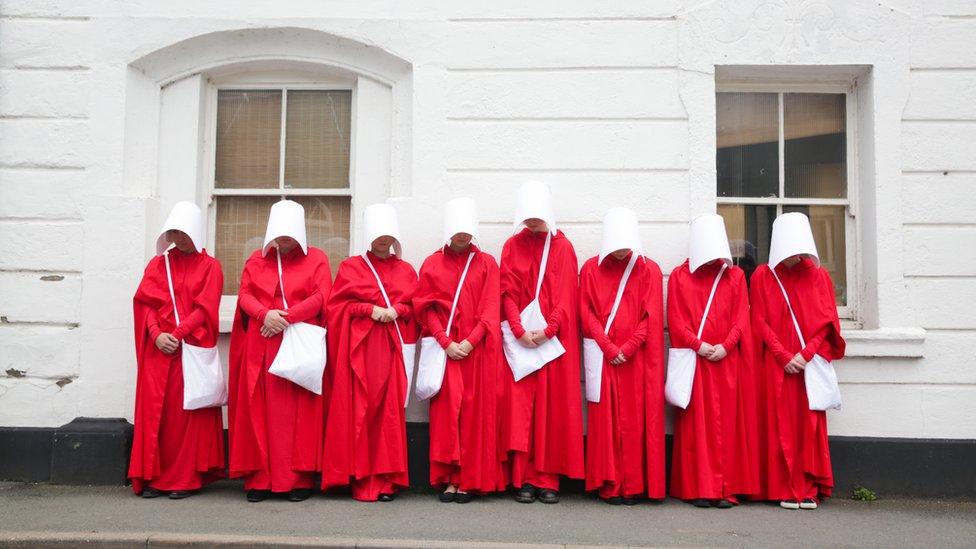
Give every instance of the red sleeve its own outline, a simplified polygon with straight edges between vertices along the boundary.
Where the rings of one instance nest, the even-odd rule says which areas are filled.
[[[483,322],[478,322],[475,326],[464,339],[470,343],[473,347],[477,347],[484,337],[486,330],[485,326]]]
[[[262,323],[270,309],[266,307],[256,298],[246,291],[243,284],[238,297],[238,306],[250,317]]]
[[[668,291],[667,309],[668,327],[672,348],[688,348],[697,352],[703,343],[697,336],[697,332],[693,329],[689,314],[686,308],[680,283],[681,277],[677,268],[675,269],[668,281],[667,293]]]
[[[424,311],[425,315],[425,325],[428,331],[436,340],[443,349],[446,349],[452,342],[451,338],[447,335],[445,327],[435,310],[435,306],[429,306]]]
[[[589,266],[585,266],[581,278],[580,321],[584,337],[595,340],[608,361],[614,359],[621,353],[621,349],[613,343],[605,332],[604,327],[594,309],[592,297],[596,290],[590,276]]]
[[[147,328],[154,343],[162,332],[159,327],[158,313],[153,309],[148,309],[146,314]]]
[[[502,303],[506,320],[509,322],[513,335],[517,338],[521,338],[525,333],[525,328],[521,325],[520,316],[521,312],[512,298],[506,295],[502,297]]]
[[[649,327],[649,321],[647,316],[644,316],[638,324],[633,334],[620,348],[620,352],[622,352],[627,359],[631,358],[647,338]]]
[[[362,302],[349,303],[348,308],[349,314],[353,317],[370,317],[373,311],[374,305],[370,303]]]
[[[734,325],[725,339],[722,344],[727,351],[735,348],[738,344],[744,333],[748,331],[750,321],[749,302],[744,276],[733,280],[734,288],[734,306],[737,312],[737,316]]]
[[[566,250],[558,256],[563,260],[558,265],[558,273],[559,279],[553,282],[557,285],[556,291],[552,292],[553,300],[545,331],[546,337],[550,339],[558,335],[561,327],[567,321],[570,314],[576,314],[579,283],[578,262],[574,249],[566,240]],[[578,334],[573,334],[573,337],[578,337]]]
[[[323,298],[321,292],[317,291],[299,303],[287,309],[288,315],[286,318],[287,322],[292,323],[304,322],[310,319],[319,317],[322,308]]]
[[[794,355],[785,349],[772,329],[766,321],[765,314],[765,301],[761,287],[761,280],[754,279],[750,292],[752,305],[751,309],[752,323],[754,329],[758,330],[760,336],[765,345],[769,348],[777,362],[784,366],[790,362]]]
[[[480,298],[478,304],[477,322],[465,339],[474,347],[478,346],[484,339],[490,330],[497,330],[500,323],[500,301],[501,296],[500,277],[500,271],[498,266],[490,255],[482,253],[480,259],[485,263],[486,275],[485,283],[481,290]]]
[[[411,305],[407,302],[401,302],[393,305],[394,310],[397,312],[398,318],[402,318],[405,320],[409,320],[412,315],[413,310]]]
[[[183,340],[187,335],[200,326],[207,320],[207,311],[201,308],[194,308],[190,315],[183,319],[180,325],[174,329],[171,335],[178,340]]]

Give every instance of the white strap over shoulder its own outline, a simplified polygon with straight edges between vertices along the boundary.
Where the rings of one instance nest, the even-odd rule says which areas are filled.
[[[285,309],[289,309],[285,295],[285,289],[283,283],[282,270],[281,255],[280,251],[276,247],[277,266],[280,286],[282,295],[283,306]]]
[[[723,263],[713,283],[710,293],[697,334],[697,338],[700,339],[702,335],[706,320],[721,277],[728,266],[727,264]]]
[[[173,305],[174,314],[177,326],[181,325],[178,310],[172,279],[170,265],[168,256],[169,252],[168,250],[163,253],[169,291]]]
[[[638,254],[636,249],[632,254],[620,281],[613,305],[605,327],[604,332],[608,334],[619,308],[625,288],[636,262]]]
[[[785,300],[794,326],[800,342],[801,348],[806,346],[805,341],[799,326],[798,322],[791,305],[788,295],[777,274],[774,267],[769,269],[781,290]]]
[[[469,268],[475,255],[475,252],[471,252],[468,257],[460,278],[454,297],[446,328],[446,333],[450,335],[450,331],[456,310],[456,308],[463,285],[469,270]]]
[[[538,299],[544,279],[551,245],[551,230],[547,232],[541,260],[534,298],[534,299]]]
[[[392,304],[385,290],[385,288],[377,272],[365,254],[361,256],[373,274],[377,282],[379,290],[388,308],[393,308]],[[399,328],[398,322],[394,319],[393,323],[402,347],[405,343]]]

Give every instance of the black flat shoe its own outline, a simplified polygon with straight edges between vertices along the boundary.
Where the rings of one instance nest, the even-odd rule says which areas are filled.
[[[270,490],[249,490],[246,495],[247,502],[260,502],[266,500],[271,494]]]
[[[305,488],[301,489],[294,489],[289,492],[287,497],[288,501],[293,502],[299,502],[307,500],[311,495],[311,489]]]
[[[694,499],[689,502],[694,506],[700,508],[707,508],[711,507],[711,502],[706,499]]]
[[[378,501],[383,502],[391,502],[395,500],[396,495],[392,493],[388,494],[380,494],[378,498]]]
[[[637,505],[638,501],[638,499],[637,498],[629,497],[624,497],[622,503],[626,506],[630,506]]]
[[[162,495],[162,492],[152,487],[146,486],[143,490],[140,495],[142,498],[149,499],[156,498]]]
[[[193,495],[195,491],[181,490],[178,490],[169,492],[169,499],[174,500],[184,499],[189,497]]]
[[[729,509],[734,506],[729,500],[725,499],[719,499],[714,502],[714,507],[721,509]]]
[[[467,492],[457,492],[454,501],[459,504],[463,504],[471,502],[475,498],[474,494]]]
[[[457,492],[443,492],[438,495],[439,501],[443,503],[451,503],[456,501],[457,496]]]
[[[515,500],[521,503],[533,503],[536,499],[538,495],[538,489],[532,485],[527,483],[522,485],[521,489],[515,494]]]
[[[539,492],[538,498],[542,503],[549,504],[554,504],[559,502],[559,495],[558,491],[553,490],[549,489],[544,489]]]
[[[616,506],[619,505],[623,504],[624,499],[620,496],[613,496],[615,497],[604,498],[604,501],[608,504]]]

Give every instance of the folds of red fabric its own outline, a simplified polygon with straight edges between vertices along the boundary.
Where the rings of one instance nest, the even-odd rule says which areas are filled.
[[[177,328],[167,281],[164,258],[158,255],[149,262],[133,300],[136,354],[138,368],[136,392],[134,437],[128,474],[135,492],[140,493],[146,485],[162,490],[194,490],[225,475],[222,415],[219,407],[187,411],[183,409],[183,386],[181,350],[167,356],[154,345],[158,335],[165,332],[189,344],[206,347],[216,346],[218,331],[218,311],[223,279],[219,263],[204,252],[186,254],[174,249],[169,253],[175,295],[183,323]]]
[[[599,490],[600,497],[634,497],[644,493],[654,500],[665,496],[663,389],[663,279],[659,266],[648,258],[638,258],[626,286],[614,321],[608,335],[604,330],[629,258],[618,259],[610,255],[600,265],[595,257],[584,263],[580,276],[580,311],[583,335],[596,340],[604,354],[600,403],[587,402],[586,490]],[[622,353],[627,360],[615,366],[609,362]]]
[[[452,342],[468,341],[474,348],[465,359],[458,361],[448,359],[441,390],[430,399],[429,410],[430,424],[430,483],[439,489],[451,483],[463,491],[481,494],[505,489],[505,484],[497,442],[497,411],[499,400],[498,384],[503,367],[500,328],[499,269],[493,257],[472,247],[458,254],[447,246],[428,257],[421,268],[419,284],[413,299],[414,309],[424,336],[433,336],[444,349]],[[468,256],[472,252],[476,253],[459,296],[450,334],[445,332],[455,292]]]
[[[321,488],[325,490],[350,485],[355,499],[370,501],[408,486],[407,451],[404,402],[408,388],[399,339],[393,323],[380,323],[370,318],[373,306],[386,307],[375,278],[362,256],[354,256],[344,261],[340,266],[327,308],[328,324],[328,356],[323,395],[326,403],[324,448]],[[417,276],[410,264],[394,256],[380,258],[368,251],[369,259],[384,284],[385,289],[399,316],[396,321],[406,343],[416,342],[416,331],[411,302],[417,283]]]
[[[698,356],[691,400],[686,410],[675,409],[670,493],[674,497],[685,499],[717,499],[757,495],[759,491],[759,450],[755,435],[758,429],[753,346],[749,312],[748,291],[743,271],[737,267],[729,267],[720,279],[700,340],[697,333],[712,286],[721,263],[703,265],[692,274],[686,261],[672,271],[668,284],[668,325],[672,347],[698,350],[703,342],[724,347],[728,354],[721,360],[713,362]]]
[[[517,486],[527,482],[542,488],[558,489],[558,474],[580,479],[584,476],[581,390],[577,260],[573,246],[563,233],[559,232],[552,237],[547,270],[539,298],[542,311],[548,322],[545,332],[548,337],[558,337],[567,352],[516,384],[507,363],[501,377],[501,388],[503,393],[500,442],[509,476],[508,482]],[[503,248],[501,263],[501,293],[504,318],[508,320],[515,336],[520,337],[525,331],[519,320],[519,312],[533,300],[546,235],[525,229],[508,239]]]
[[[826,412],[809,410],[803,374],[787,374],[783,368],[798,351],[809,360],[815,353],[830,361],[844,357],[845,346],[836,309],[833,284],[827,271],[804,257],[795,267],[777,266],[776,272],[786,290],[806,342],[802,349],[781,290],[767,265],[760,266],[751,277],[750,286],[752,323],[765,406],[764,422],[760,434],[765,459],[762,465],[761,496],[773,500],[830,497],[834,485],[828,442]]]
[[[245,477],[245,488],[285,492],[293,489],[311,487],[313,474],[320,469],[322,442],[322,397],[267,372],[282,342],[282,334],[268,338],[260,334],[266,313],[272,309],[284,309],[278,271],[276,249],[263,256],[259,249],[246,262],[242,276],[230,347],[229,419],[230,473],[232,477]],[[306,255],[297,247],[281,257],[286,300],[289,305],[287,320],[291,323],[304,322],[325,326],[324,304],[331,292],[331,274],[328,257],[319,249],[310,247]]]

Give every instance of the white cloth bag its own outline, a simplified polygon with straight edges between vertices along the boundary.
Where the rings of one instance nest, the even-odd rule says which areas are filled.
[[[420,339],[419,357],[415,393],[421,400],[429,399],[438,393],[441,387],[446,369],[447,359],[447,354],[434,337],[424,337]],[[471,263],[476,253],[472,252],[468,256],[467,261],[463,270],[455,293],[446,328],[446,333],[450,336],[451,328],[460,294]]]
[[[288,325],[283,332],[282,341],[277,354],[269,369],[269,373],[290,381],[316,394],[321,396],[323,376],[327,358],[326,328],[304,322],[296,322]],[[280,251],[276,251],[279,280],[282,295],[283,307],[288,308],[283,281]]]
[[[587,402],[599,403],[602,386],[602,374],[604,362],[604,355],[595,339],[583,338],[583,355],[585,378],[585,394]],[[604,333],[608,334],[619,307],[627,283],[637,259],[638,254],[635,249],[621,279],[612,308],[604,329]]]
[[[184,383],[184,410],[191,410],[222,406],[227,403],[228,391],[221,366],[217,347],[201,347],[188,344],[184,340],[181,344],[181,358]],[[168,251],[163,253],[170,296],[173,302],[174,316],[178,327],[180,320],[174,289],[168,255]]]
[[[404,407],[406,408],[409,403],[410,389],[413,378],[413,372],[416,354],[416,344],[409,344],[404,341],[399,327],[398,320],[393,321],[401,347],[401,351],[406,377],[406,386]],[[373,274],[386,304],[389,309],[393,307],[383,284],[377,272],[365,254],[362,257]]]
[[[665,397],[667,402],[682,409],[687,408],[691,398],[697,361],[697,353],[694,349],[682,348],[670,348],[668,356],[668,363],[665,387]],[[705,324],[717,287],[722,275],[727,268],[727,264],[723,263],[713,283],[696,337],[701,338]]]
[[[841,409],[842,401],[840,390],[835,370],[831,362],[816,353],[807,364],[804,370],[804,381],[810,410],[823,411],[830,409]],[[782,292],[791,316],[792,321],[800,342],[801,348],[805,346],[805,342],[785,289],[774,269],[770,267],[770,271],[773,275]]]
[[[528,375],[540,369],[546,364],[565,353],[565,349],[557,337],[550,338],[544,343],[534,348],[524,347],[513,334],[508,320],[501,322],[503,342],[503,349],[508,363],[513,373],[515,381],[519,381]],[[543,314],[538,300],[547,265],[551,242],[551,231],[547,233],[542,256],[534,299],[520,312],[520,321],[525,331],[544,330],[548,324]]]

